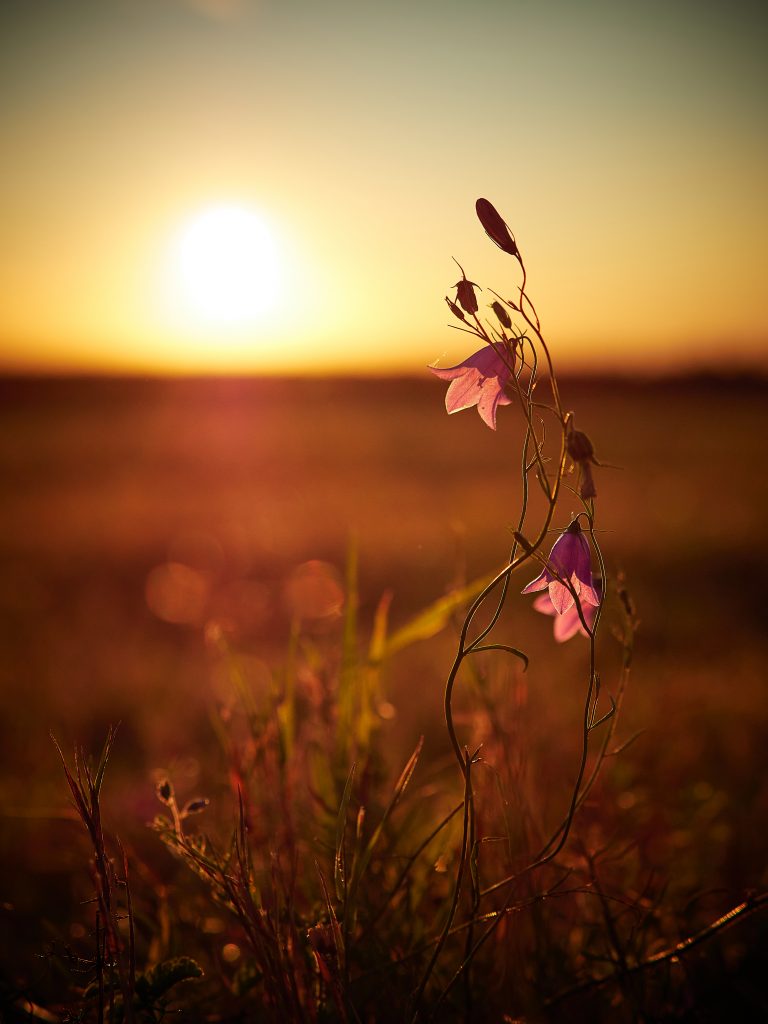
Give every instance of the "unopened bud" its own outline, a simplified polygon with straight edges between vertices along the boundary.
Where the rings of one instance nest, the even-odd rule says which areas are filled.
[[[586,501],[596,497],[597,493],[590,462],[585,460],[579,463],[579,467],[581,476],[581,481],[579,489],[579,494],[582,499]]]
[[[156,791],[158,798],[165,804],[170,804],[173,799],[173,789],[169,779],[164,779],[157,784]]]
[[[182,817],[198,813],[204,810],[209,804],[209,800],[206,798],[200,798],[189,801],[182,811]]]
[[[511,328],[511,318],[502,304],[497,300],[492,303],[491,307],[502,325],[506,328]]]
[[[476,213],[487,234],[497,246],[510,255],[517,256],[518,250],[514,239],[508,227],[495,208],[487,199],[481,198],[476,201]]]
[[[593,445],[586,434],[577,430],[571,430],[568,434],[566,441],[566,449],[568,454],[579,468],[580,478],[579,495],[585,501],[596,497],[597,493],[591,468],[591,464],[596,463]]]
[[[457,288],[457,300],[465,312],[471,314],[477,313],[478,309],[478,304],[474,289],[478,286],[464,277],[453,286]]]
[[[448,305],[452,313],[460,320],[465,321],[465,317],[463,311],[449,298],[447,296],[445,300]]]
[[[573,430],[569,432],[566,442],[566,448],[569,455],[575,462],[584,462],[591,461],[594,457],[594,449],[590,440],[586,434],[577,430]]]

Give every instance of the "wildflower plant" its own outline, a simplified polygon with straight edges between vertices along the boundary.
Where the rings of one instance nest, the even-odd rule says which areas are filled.
[[[466,987],[474,958],[513,909],[520,884],[557,858],[568,840],[577,811],[595,781],[615,726],[618,701],[612,697],[602,708],[596,644],[605,596],[606,567],[596,534],[596,488],[590,466],[597,463],[590,438],[574,428],[574,414],[564,406],[553,359],[535,306],[527,290],[527,268],[511,230],[493,205],[483,197],[476,202],[476,213],[489,238],[511,259],[515,284],[505,297],[494,291],[489,315],[482,315],[475,284],[463,272],[454,299],[445,298],[461,329],[482,346],[461,363],[448,369],[429,367],[438,378],[451,381],[445,401],[449,414],[477,405],[482,421],[495,430],[499,406],[513,406],[521,449],[522,502],[513,529],[514,540],[507,564],[478,594],[464,618],[444,694],[445,723],[463,783],[463,829],[452,900],[416,996],[416,1016],[447,941],[459,926],[466,929],[464,957],[438,997],[438,1005],[462,979]],[[508,876],[489,881],[483,878],[479,851],[486,838],[480,832],[474,781],[482,750],[472,750],[456,728],[453,697],[462,668],[478,654],[510,655],[527,668],[529,656],[505,639],[496,639],[505,608],[511,603],[512,577],[528,563],[540,571],[522,590],[522,594],[541,593],[533,607],[555,617],[554,639],[562,642],[581,633],[588,641],[581,726],[581,751],[565,806],[548,839]],[[591,734],[601,727],[605,735],[589,776],[587,770]],[[533,490],[543,497],[543,510],[537,518],[531,498]],[[468,889],[469,918],[461,925],[463,891]],[[579,490],[570,485],[568,475],[575,467],[579,472]],[[552,546],[547,542],[553,529],[559,534]]]

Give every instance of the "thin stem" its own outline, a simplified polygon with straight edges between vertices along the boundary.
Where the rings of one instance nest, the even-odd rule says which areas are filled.
[[[412,1019],[412,1024],[418,1020],[422,999],[431,974],[448,937],[458,905],[467,856],[470,809],[471,775],[471,759],[467,750],[465,751],[464,774],[465,781],[464,794],[464,809],[462,839],[460,857],[456,881],[449,913],[442,931],[425,970],[414,1000],[414,1011]]]

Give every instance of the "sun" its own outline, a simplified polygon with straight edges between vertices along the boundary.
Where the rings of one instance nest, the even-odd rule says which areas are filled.
[[[201,209],[183,224],[174,241],[171,261],[172,287],[175,303],[187,319],[192,319],[204,326],[239,328],[257,323],[278,304],[280,289],[279,254],[271,231],[263,216],[254,209],[234,204],[218,204]]]

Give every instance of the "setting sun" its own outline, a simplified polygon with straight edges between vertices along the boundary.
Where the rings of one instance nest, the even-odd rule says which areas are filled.
[[[263,217],[256,211],[239,205],[229,204],[206,207],[194,215],[181,228],[173,243],[170,265],[171,294],[174,310],[187,320],[193,319],[207,326],[237,328],[254,324],[277,304],[280,287],[279,257],[274,239]]]

